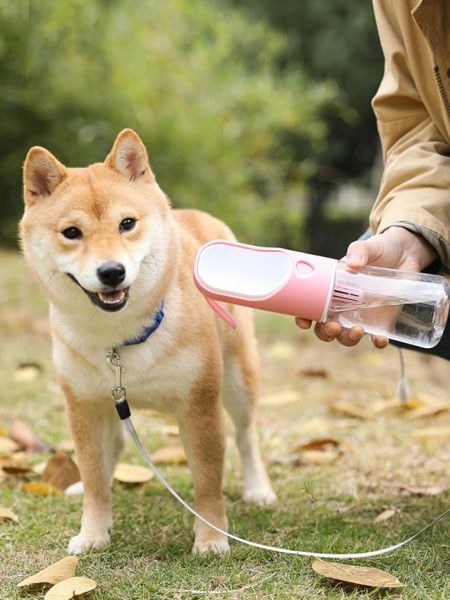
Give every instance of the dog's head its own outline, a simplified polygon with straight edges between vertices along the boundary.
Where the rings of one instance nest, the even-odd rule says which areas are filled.
[[[21,241],[26,258],[53,302],[74,307],[82,302],[91,302],[102,311],[115,312],[125,309],[131,297],[157,294],[167,267],[167,258],[170,241],[170,208],[168,199],[157,184],[148,162],[145,146],[134,131],[127,129],[118,135],[111,151],[104,162],[78,169],[66,168],[46,149],[34,146],[29,152],[24,163],[24,189],[25,211],[21,224]]]

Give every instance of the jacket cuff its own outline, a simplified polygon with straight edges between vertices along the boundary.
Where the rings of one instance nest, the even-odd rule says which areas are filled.
[[[421,235],[434,249],[437,253],[444,269],[448,272],[450,272],[450,242],[445,239],[434,230],[423,225],[406,221],[399,221],[388,224],[381,224],[377,232],[378,233],[382,233],[391,227],[402,227],[414,233]]]

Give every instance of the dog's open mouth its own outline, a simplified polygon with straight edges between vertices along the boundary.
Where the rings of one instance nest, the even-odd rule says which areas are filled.
[[[68,273],[69,277],[82,289],[96,306],[105,311],[111,312],[115,312],[124,308],[128,301],[129,293],[129,287],[117,290],[102,292],[92,292],[84,288],[77,280],[74,276]]]

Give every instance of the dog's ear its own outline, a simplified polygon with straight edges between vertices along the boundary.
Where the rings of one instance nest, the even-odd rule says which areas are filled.
[[[24,199],[26,204],[33,203],[37,198],[51,195],[56,188],[67,176],[67,170],[47,149],[37,146],[30,149],[25,160],[23,172],[24,188]]]
[[[105,159],[105,165],[124,175],[129,181],[134,181],[144,177],[154,180],[154,176],[149,165],[147,152],[145,147],[139,136],[131,129],[125,129],[118,134],[111,151]]]

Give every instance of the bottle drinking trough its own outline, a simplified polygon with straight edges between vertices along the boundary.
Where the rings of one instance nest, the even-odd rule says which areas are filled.
[[[226,240],[215,240],[204,245],[198,252],[194,272],[195,283],[215,311],[231,325],[235,326],[233,317],[219,302],[232,303],[295,316],[322,322],[333,320],[345,327],[360,326],[366,333],[384,336],[397,341],[426,348],[434,347],[441,338],[447,321],[449,310],[450,284],[444,277],[369,266],[357,269],[350,268],[344,260],[337,260],[279,248],[267,248],[248,245]]]

